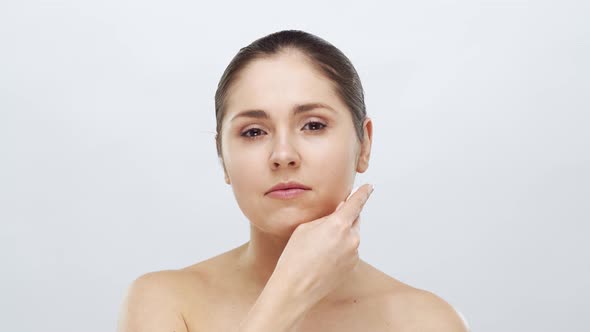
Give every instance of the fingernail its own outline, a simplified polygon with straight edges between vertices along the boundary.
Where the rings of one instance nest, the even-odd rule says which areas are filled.
[[[375,188],[374,184],[371,184],[371,189],[370,193],[372,193],[374,190],[374,186]]]

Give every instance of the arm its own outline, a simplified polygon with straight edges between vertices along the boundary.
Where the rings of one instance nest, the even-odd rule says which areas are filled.
[[[182,315],[177,301],[175,300],[174,293],[170,291],[170,283],[166,272],[153,272],[144,275],[136,279],[128,289],[121,309],[117,331],[120,332],[148,332],[165,331],[188,332],[188,329]]]
[[[361,211],[373,190],[371,185],[363,185],[346,200],[340,203],[334,212],[324,217],[298,225],[291,236],[277,263],[274,271],[261,294],[238,328],[238,332],[297,332],[306,314],[314,305],[328,294],[349,275],[359,262],[358,249],[360,241],[357,222]]]
[[[281,282],[276,282],[271,278],[250,310],[245,318],[238,327],[237,332],[292,332],[299,331],[299,327],[308,310],[312,304],[306,301],[302,301],[303,297],[296,294],[293,291],[281,286]]]

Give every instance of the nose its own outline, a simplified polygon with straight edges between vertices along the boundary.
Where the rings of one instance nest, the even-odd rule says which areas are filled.
[[[282,168],[295,168],[299,167],[300,163],[300,157],[297,151],[291,142],[286,138],[277,138],[273,146],[273,150],[269,159],[271,169],[276,170]]]

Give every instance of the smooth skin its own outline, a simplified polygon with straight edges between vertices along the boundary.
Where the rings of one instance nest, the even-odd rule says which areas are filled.
[[[468,330],[458,314],[447,302],[433,293],[409,286],[383,273],[359,258],[360,232],[360,215],[372,191],[372,185],[365,184],[350,196],[355,175],[366,171],[369,164],[373,129],[371,118],[363,121],[364,137],[362,143],[356,136],[350,112],[334,92],[332,83],[315,70],[304,55],[295,50],[288,50],[272,57],[255,60],[242,71],[230,92],[222,128],[222,161],[226,183],[231,186],[238,205],[250,223],[250,241],[225,253],[182,269],[153,272],[140,276],[130,286],[122,307],[118,327],[119,332],[152,331],[227,331],[231,332],[264,331],[417,331],[462,332]],[[271,186],[290,179],[312,188],[296,198],[281,201],[265,194]],[[321,103],[326,107],[298,107],[312,103]]]

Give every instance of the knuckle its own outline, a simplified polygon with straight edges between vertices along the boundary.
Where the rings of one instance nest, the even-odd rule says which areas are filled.
[[[365,199],[365,197],[363,196],[359,196],[357,199],[357,207],[362,205],[364,203]]]
[[[303,224],[299,224],[295,229],[294,232],[300,232],[305,231],[308,227],[309,229],[309,225],[306,224],[308,223],[301,223]]]
[[[341,217],[336,217],[334,221],[334,224],[337,229],[341,231],[345,230],[347,227],[347,222],[345,218]]]
[[[360,203],[362,204],[357,205],[354,210],[355,215],[358,216],[362,210],[363,206],[363,202]]]

